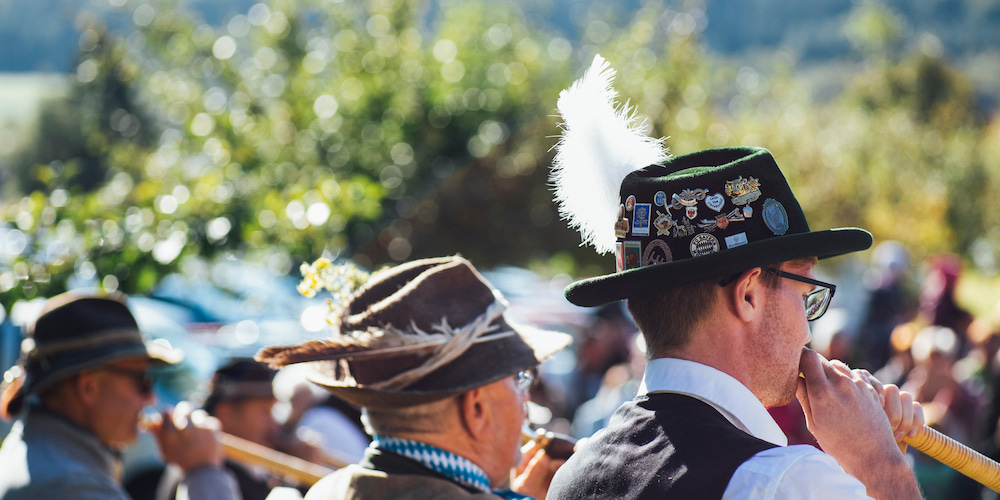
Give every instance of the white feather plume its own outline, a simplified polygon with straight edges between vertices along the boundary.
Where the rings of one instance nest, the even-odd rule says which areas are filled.
[[[583,77],[561,93],[556,106],[563,120],[561,136],[556,146],[556,152],[549,180],[554,184],[555,198],[561,217],[567,220],[570,227],[578,229],[584,244],[592,244],[601,255],[613,251],[616,239],[614,228],[620,204],[619,191],[622,180],[631,172],[667,159],[669,154],[662,138],[651,138],[642,133],[643,123],[639,122],[635,110],[626,103],[619,107],[615,101],[619,94],[611,85],[616,72],[605,59],[597,55]]]

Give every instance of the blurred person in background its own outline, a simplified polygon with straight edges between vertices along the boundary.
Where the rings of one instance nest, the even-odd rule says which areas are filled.
[[[646,356],[645,341],[641,335],[633,335],[629,357],[629,361],[612,366],[605,372],[602,383],[595,396],[578,407],[573,417],[572,424],[572,436],[577,439],[589,437],[599,430],[607,426],[609,420],[616,410],[624,403],[635,397],[641,383]]]
[[[973,393],[966,384],[955,377],[955,365],[959,351],[958,336],[949,327],[929,326],[919,330],[914,337],[910,349],[914,366],[902,388],[912,393],[923,406],[927,425],[963,443],[971,445],[977,444],[976,426],[980,421],[982,405],[977,394]],[[914,464],[913,468],[924,495],[929,500],[956,500],[977,498],[979,487],[975,482],[958,473],[953,469],[913,449]]]
[[[210,385],[210,392],[202,406],[204,411],[218,420],[223,431],[231,435],[271,449],[291,453],[290,447],[299,455],[308,460],[318,462],[315,451],[281,441],[279,426],[272,413],[276,400],[272,387],[275,371],[252,359],[238,358],[230,361],[216,370]],[[223,465],[236,479],[243,500],[264,500],[274,487],[289,486],[281,477],[258,465],[226,458]],[[167,467],[158,489],[158,499],[173,498],[173,493],[182,476],[176,467]]]
[[[593,317],[593,322],[581,332],[582,340],[576,352],[577,361],[576,365],[574,394],[570,396],[570,403],[574,407],[594,397],[605,382],[606,373],[611,367],[630,361],[631,343],[637,331],[637,329],[620,302],[599,307]]]
[[[926,275],[920,291],[919,302],[918,320],[925,324],[949,328],[955,333],[958,344],[958,356],[964,356],[968,348],[968,339],[967,330],[973,320],[973,316],[958,303],[956,295],[957,286],[961,276],[962,264],[958,256],[951,254],[938,254],[927,257],[924,264]]]
[[[914,361],[914,366],[902,388],[912,393],[915,399],[923,405],[927,422],[955,440],[968,444],[974,443],[976,436],[976,429],[982,406],[977,394],[955,377],[954,367],[958,357],[959,347],[958,335],[950,328],[935,326],[922,328],[915,336],[910,350]]]
[[[909,253],[901,242],[889,240],[881,243],[875,247],[872,256],[873,266],[864,274],[863,283],[868,293],[866,306],[862,321],[858,329],[858,348],[856,364],[873,372],[883,367],[891,355],[890,337],[894,328],[913,316],[906,288],[906,280],[909,267]],[[841,359],[846,362],[850,360]]]
[[[971,377],[979,384],[986,399],[986,406],[980,426],[979,438],[992,440],[996,431],[996,424],[1000,418],[1000,300],[989,315],[975,320],[970,327],[970,339],[974,343],[974,347],[967,359],[963,361],[966,365]]]
[[[978,333],[972,337],[982,339],[980,343],[982,347],[979,351],[984,361],[981,376],[985,381],[984,392],[987,396],[987,408],[984,413],[982,426],[984,435],[976,449],[996,462],[1000,460],[1000,350],[1000,301],[994,307],[990,315],[984,318],[977,318],[970,330]],[[982,500],[1000,500],[1000,494],[987,487],[982,487],[980,491]]]
[[[0,412],[6,418],[20,416],[0,449],[0,500],[55,498],[64,499],[130,499],[121,485],[120,449],[137,440],[140,412],[154,401],[149,370],[154,363],[177,363],[182,353],[157,342],[146,342],[121,296],[96,297],[67,293],[48,299],[38,319],[29,327],[18,364],[6,373],[0,392]],[[164,461],[175,464],[185,473],[179,498],[224,500],[240,498],[235,481],[223,468],[218,421],[204,414],[179,408],[173,413],[163,412],[161,421],[150,424]]]
[[[281,425],[281,432],[285,441],[295,441],[317,447],[321,456],[311,461],[321,463],[328,458],[340,463],[356,463],[361,459],[371,440],[365,432],[361,419],[361,410],[343,400],[332,395],[306,378],[307,371],[303,365],[293,365],[280,370],[275,379],[275,393],[287,414]]]
[[[890,344],[891,354],[886,364],[875,373],[876,378],[888,384],[902,385],[906,382],[914,366],[914,362],[911,347],[914,339],[921,327],[915,322],[907,322],[899,325],[895,328],[890,336]]]
[[[562,461],[553,459],[534,442],[521,450],[521,438],[533,368],[570,342],[568,335],[509,324],[503,315],[508,303],[464,258],[456,256],[413,261],[375,273],[347,302],[334,320],[335,332],[330,339],[262,350],[256,358],[278,366],[307,362],[313,371],[309,379],[364,411],[365,426],[374,438],[362,461],[327,476],[310,489],[305,499],[372,500],[417,500],[439,498],[516,499],[545,497],[550,479]]]

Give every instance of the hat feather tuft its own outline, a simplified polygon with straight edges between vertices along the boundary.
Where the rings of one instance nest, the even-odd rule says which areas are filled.
[[[569,88],[560,93],[557,108],[563,120],[561,136],[557,144],[550,177],[561,217],[581,233],[583,244],[592,244],[599,253],[604,254],[613,251],[616,239],[614,228],[620,203],[619,190],[622,180],[630,173],[649,165],[662,162],[670,156],[662,138],[653,138],[643,134],[644,122],[639,121],[635,109],[626,104],[618,106],[615,100],[619,95],[611,85],[616,72],[604,58],[596,55],[589,70]]]

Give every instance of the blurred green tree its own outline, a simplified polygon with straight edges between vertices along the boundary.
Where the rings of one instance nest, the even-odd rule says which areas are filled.
[[[5,206],[8,263],[0,262],[0,297],[7,306],[18,298],[59,293],[71,280],[131,292],[146,292],[186,258],[236,254],[284,274],[321,254],[348,257],[368,266],[420,256],[462,252],[488,264],[511,261],[508,248],[524,259],[549,257],[529,243],[561,234],[572,249],[576,236],[554,221],[544,181],[555,94],[568,83],[571,49],[566,41],[530,32],[515,6],[463,1],[431,11],[428,3],[415,0],[352,2],[276,2],[257,4],[218,27],[203,24],[165,0],[132,4],[133,31],[118,39],[96,27],[84,31],[73,98],[47,107],[42,142],[18,165],[26,197]],[[407,219],[441,228],[459,219],[497,238],[484,241],[462,236],[415,235]],[[483,197],[467,197],[477,190],[442,188],[466,176],[466,169],[485,173]],[[498,211],[488,206],[498,192],[510,197],[513,206],[539,209]],[[511,236],[504,231],[528,223],[536,234]],[[449,192],[462,202],[440,199]]]
[[[901,239],[919,256],[926,252],[1000,248],[1000,214],[989,208],[1000,196],[996,119],[987,127],[968,82],[943,59],[931,39],[911,55],[899,55],[894,39],[900,28],[892,11],[868,1],[859,5],[845,32],[868,58],[861,74],[837,101],[816,104],[785,59],[766,69],[707,57],[701,42],[705,11],[697,2],[645,4],[621,27],[596,10],[582,22],[578,42],[536,31],[513,4],[482,1],[367,0],[362,2],[273,0],[229,17],[221,27],[204,24],[166,0],[132,3],[133,31],[116,39],[96,27],[84,31],[72,100],[52,104],[46,112],[44,140],[19,163],[27,196],[5,204],[0,273],[0,298],[7,307],[14,299],[61,292],[70,280],[143,293],[188,259],[232,255],[267,264],[276,273],[287,273],[321,255],[348,257],[365,266],[459,252],[486,267],[500,263],[541,267],[582,277],[612,271],[613,259],[578,246],[579,237],[557,220],[546,178],[558,122],[552,115],[558,95],[600,51],[618,71],[615,87],[648,121],[651,135],[666,136],[675,155],[714,146],[755,145],[771,148],[816,228],[855,224],[872,230],[878,239]]]

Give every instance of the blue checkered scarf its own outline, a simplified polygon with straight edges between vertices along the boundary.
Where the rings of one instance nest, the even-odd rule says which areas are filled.
[[[493,493],[507,500],[533,500],[532,498],[507,490],[497,491],[491,490],[488,476],[481,468],[469,460],[453,453],[422,442],[394,437],[375,435],[370,446],[376,450],[387,451],[401,455],[416,461],[462,485],[485,492]]]

